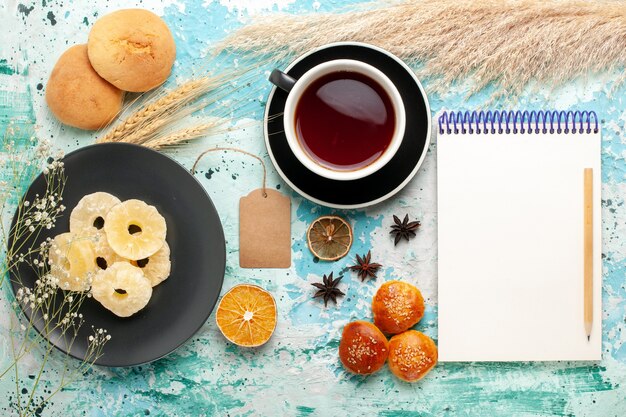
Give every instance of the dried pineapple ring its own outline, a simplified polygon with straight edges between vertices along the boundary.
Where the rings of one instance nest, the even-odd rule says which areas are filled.
[[[99,272],[94,279],[92,287],[93,297],[98,301],[106,308],[118,316],[123,317],[128,317],[136,313],[147,305],[152,295],[152,287],[149,280],[144,276],[140,268],[134,266],[126,262],[116,262],[105,270]]]
[[[170,249],[168,243],[164,242],[163,246],[154,254],[146,258],[135,261],[131,261],[131,264],[135,265],[142,269],[145,276],[150,280],[152,287],[156,286],[168,278],[171,270],[170,253]]]
[[[117,254],[127,259],[134,260],[144,259],[156,253],[164,244],[167,230],[165,220],[159,213],[155,207],[151,206],[140,200],[130,199],[112,208],[106,216],[104,229],[110,246]]]
[[[58,279],[58,286],[63,289],[74,291],[85,291],[89,289],[92,276],[96,273],[97,269],[94,256],[93,243],[90,238],[80,237],[71,233],[63,233],[55,237],[49,251],[49,259],[51,263],[51,267],[50,271],[53,276]]]
[[[106,192],[97,192],[86,195],[81,199],[73,210],[70,216],[70,232],[74,233],[85,232],[96,232],[103,228],[106,216],[110,209],[116,205],[121,203],[120,199]]]
[[[100,270],[106,270],[110,266],[117,262],[122,262],[127,261],[117,254],[109,245],[107,240],[106,235],[103,231],[99,231],[93,236],[94,242],[93,248],[94,250],[95,262]]]

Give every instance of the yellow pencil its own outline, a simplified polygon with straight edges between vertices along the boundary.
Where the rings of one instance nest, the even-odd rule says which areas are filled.
[[[588,340],[590,340],[593,318],[593,172],[592,168],[585,168],[584,171],[584,325]]]

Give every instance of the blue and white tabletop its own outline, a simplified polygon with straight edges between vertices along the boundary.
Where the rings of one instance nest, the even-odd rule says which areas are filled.
[[[135,416],[140,415],[249,415],[331,416],[350,415],[407,416],[411,415],[568,416],[626,416],[626,116],[625,85],[611,92],[612,84],[621,74],[604,74],[583,82],[573,81],[555,91],[548,85],[523,94],[517,108],[595,109],[602,121],[603,357],[601,362],[439,364],[425,379],[412,385],[398,380],[386,368],[367,378],[346,373],[337,355],[342,326],[354,319],[371,320],[371,297],[384,280],[401,279],[415,284],[425,296],[426,314],[416,328],[437,340],[437,261],[436,140],[432,140],[424,162],[415,178],[394,198],[365,209],[334,210],[312,203],[292,191],[276,172],[267,153],[263,136],[263,108],[271,88],[264,68],[250,82],[259,108],[232,122],[241,127],[219,136],[206,137],[166,153],[189,168],[202,149],[218,146],[237,147],[261,156],[268,168],[268,186],[290,195],[292,202],[292,267],[285,270],[239,268],[238,199],[261,185],[261,170],[256,161],[236,153],[207,156],[200,166],[198,177],[217,207],[226,235],[227,263],[222,294],[238,283],[255,283],[275,294],[278,310],[278,324],[272,339],[259,349],[244,349],[227,342],[216,327],[214,313],[192,339],[167,357],[149,364],[130,368],[95,368],[59,393],[41,411],[41,415]],[[0,135],[15,127],[35,127],[37,135],[51,139],[53,146],[67,152],[94,142],[96,135],[60,125],[46,107],[44,97],[46,80],[59,54],[72,44],[85,43],[93,21],[107,12],[132,6],[147,8],[162,16],[172,31],[177,45],[176,61],[169,85],[186,79],[195,69],[212,65],[205,52],[228,33],[246,23],[257,12],[315,13],[335,10],[360,1],[262,0],[191,0],[76,2],[11,0],[0,7],[2,37],[0,41]],[[309,224],[319,215],[338,213],[352,222],[355,242],[348,256],[334,263],[316,262],[307,247],[305,234]],[[491,96],[487,90],[466,101],[466,92],[459,85],[444,97],[429,94],[432,115],[443,109],[472,109],[487,103]],[[345,297],[325,308],[309,285],[329,273],[342,274]],[[415,239],[395,246],[389,232],[395,214],[420,220],[422,224]],[[345,268],[371,248],[374,260],[384,265],[377,279],[363,282]],[[0,295],[0,365],[9,361],[11,315],[5,287]],[[47,387],[56,387],[62,377],[64,355],[55,351],[41,379]],[[0,378],[0,415],[11,415],[14,383],[9,377]],[[15,182],[10,172],[0,169],[0,178],[7,186],[28,187]],[[29,147],[29,135],[14,134],[16,147]],[[37,365],[35,356],[23,363],[35,372]],[[427,91],[430,82],[421,80]]]

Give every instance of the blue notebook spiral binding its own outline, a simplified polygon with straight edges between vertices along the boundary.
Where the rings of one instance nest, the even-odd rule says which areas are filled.
[[[526,133],[530,134],[547,133],[598,133],[598,118],[595,111],[495,111],[456,111],[443,112],[439,117],[438,121],[439,133],[456,134],[460,133],[479,134]]]

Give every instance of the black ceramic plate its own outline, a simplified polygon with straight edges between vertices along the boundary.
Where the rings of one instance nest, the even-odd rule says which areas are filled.
[[[411,69],[399,59],[388,52],[374,46],[360,43],[335,43],[317,49],[297,59],[284,71],[294,78],[298,78],[314,66],[327,61],[338,59],[349,59],[358,60],[369,64],[384,72],[396,86],[402,97],[406,112],[406,129],[402,144],[393,159],[384,167],[368,177],[350,181],[338,181],[325,178],[310,171],[302,165],[292,152],[285,137],[282,115],[287,95],[284,91],[273,87],[268,99],[265,116],[265,137],[268,153],[278,172],[291,187],[306,198],[322,205],[339,208],[358,208],[378,203],[400,191],[415,175],[425,157],[430,141],[431,118],[427,98],[420,83]]]
[[[69,230],[69,217],[71,210],[84,195],[98,191],[110,192],[123,200],[134,198],[140,199],[156,207],[167,221],[167,241],[171,249],[172,269],[168,279],[154,288],[151,299],[145,308],[129,318],[117,317],[93,299],[86,299],[80,308],[86,321],[70,350],[58,334],[51,335],[50,340],[55,346],[74,357],[83,359],[87,348],[87,340],[92,331],[90,326],[107,329],[112,338],[104,347],[103,356],[95,363],[106,366],[132,366],[152,361],[170,353],[191,337],[207,320],[219,296],[225,271],[225,240],[219,217],[208,195],[200,184],[186,169],[170,158],[154,151],[135,145],[114,143],[87,146],[69,154],[64,158],[67,181],[63,196],[63,203],[68,209],[53,229],[39,236],[35,243]],[[32,183],[24,199],[31,201],[36,193],[43,195],[45,191],[45,178],[41,175]],[[30,268],[24,267],[19,271],[24,285],[31,286],[36,277]],[[18,285],[12,282],[14,292]]]

